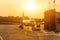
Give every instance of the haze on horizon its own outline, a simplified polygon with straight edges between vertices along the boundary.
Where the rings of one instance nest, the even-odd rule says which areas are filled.
[[[4,0],[0,0],[0,16],[22,16],[23,11],[25,15],[25,16],[29,16],[31,18],[44,18],[44,11],[50,8],[47,7],[49,7],[48,4],[49,1],[51,2],[50,7],[52,10],[53,6],[53,0]],[[60,0],[56,0],[56,10],[59,11],[60,11]]]

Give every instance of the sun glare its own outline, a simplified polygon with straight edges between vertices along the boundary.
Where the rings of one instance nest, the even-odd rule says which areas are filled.
[[[35,4],[34,3],[35,0],[27,0],[25,4],[24,2],[22,5],[23,9],[27,11],[31,11],[35,10],[37,5]]]
[[[30,4],[32,3],[25,5],[25,9],[31,11],[36,9],[36,5],[34,4]]]
[[[25,2],[25,1],[21,3],[22,12],[24,11],[25,15],[29,15],[29,17],[34,17],[34,16],[39,18],[42,17],[43,18],[43,13],[45,11],[46,8],[45,8],[46,6],[45,3],[35,3],[35,0],[29,0]],[[38,15],[42,15],[40,17]],[[35,15],[33,16],[33,15]]]

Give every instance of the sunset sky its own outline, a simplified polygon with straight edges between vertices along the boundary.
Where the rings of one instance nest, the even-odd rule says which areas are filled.
[[[29,16],[31,18],[44,18],[44,11],[50,8],[48,8],[49,6],[48,2],[50,1],[51,2],[50,7],[51,10],[53,7],[53,0],[0,0],[0,16],[22,16],[23,11],[25,15],[25,16]],[[60,7],[59,9],[60,5],[60,0],[56,0],[56,10],[59,11],[60,11]]]

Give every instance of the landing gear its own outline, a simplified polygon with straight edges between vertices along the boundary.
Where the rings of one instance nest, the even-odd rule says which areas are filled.
[[[54,32],[58,34],[60,32],[56,30]]]
[[[23,29],[23,25],[20,25],[19,28],[22,29]]]
[[[40,25],[35,26],[37,27],[32,27],[32,30],[35,31],[40,31]]]

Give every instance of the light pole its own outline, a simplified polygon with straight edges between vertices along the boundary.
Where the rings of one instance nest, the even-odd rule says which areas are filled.
[[[23,19],[24,21],[24,11],[22,14]]]

